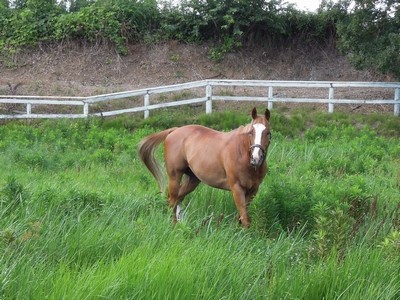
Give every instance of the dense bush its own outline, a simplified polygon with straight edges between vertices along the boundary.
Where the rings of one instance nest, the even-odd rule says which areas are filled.
[[[19,50],[21,47],[34,46],[41,42],[50,41],[54,39],[54,25],[57,17],[62,13],[62,9],[57,5],[56,1],[36,0],[30,0],[23,3],[16,2],[16,7],[12,8],[9,6],[6,8],[0,4],[0,10],[1,14],[0,19],[0,50],[6,50],[12,53]]]
[[[324,46],[335,47],[337,41],[340,48],[358,68],[371,68],[384,72],[390,72],[399,76],[399,56],[400,40],[398,30],[399,26],[399,6],[393,1],[346,0],[337,2],[323,1],[317,13],[300,12],[283,1],[245,0],[206,1],[186,0],[174,5],[167,1],[145,0],[108,0],[96,1],[86,0],[72,1],[22,0],[13,2],[2,0],[0,4],[0,51],[4,54],[14,54],[24,47],[35,46],[43,42],[77,41],[95,44],[110,44],[123,54],[127,51],[127,44],[138,41],[150,43],[168,39],[176,39],[188,42],[211,42],[210,58],[217,61],[223,59],[225,54],[243,46],[259,45],[274,48],[302,45],[308,47]]]
[[[391,72],[400,78],[400,35],[399,31],[400,25],[400,7],[396,1],[386,0],[375,0],[371,1],[363,0],[356,0],[354,1],[344,1],[344,7],[350,13],[345,13],[338,24],[339,46],[342,51],[348,56],[350,60],[356,67],[363,68],[371,68],[383,72]],[[349,7],[351,3],[353,7]]]
[[[115,45],[120,53],[125,53],[127,42],[135,42],[144,39],[146,35],[152,34],[159,21],[157,6],[155,1],[130,1],[115,0],[111,1],[98,1],[91,5],[85,7],[76,12],[65,14],[59,17],[54,27],[56,40],[87,40],[93,43],[101,43],[106,44],[110,42]]]
[[[125,43],[138,40],[151,41],[156,41],[160,38],[166,39],[171,38],[192,42],[205,41],[211,40],[216,43],[216,47],[211,55],[215,60],[243,44],[267,44],[280,43],[285,40],[297,37],[300,30],[308,38],[312,37],[320,38],[326,35],[327,22],[323,18],[319,18],[311,14],[302,13],[284,5],[282,1],[263,1],[258,0],[246,1],[231,0],[225,1],[182,1],[178,6],[172,6],[165,3],[158,4],[155,0],[135,1],[117,0],[77,2],[48,2],[42,3],[38,0],[20,1],[16,7],[9,7],[7,1],[0,8],[4,13],[0,19],[4,26],[0,39],[3,49],[33,45],[46,40],[57,41],[66,39],[87,40],[94,43],[108,41],[116,45],[119,50],[123,53]]]

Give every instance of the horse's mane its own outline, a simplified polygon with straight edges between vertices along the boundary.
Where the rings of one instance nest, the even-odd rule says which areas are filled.
[[[251,129],[252,124],[250,123],[251,124],[243,125],[234,130],[235,132],[236,130],[238,134],[247,134]]]

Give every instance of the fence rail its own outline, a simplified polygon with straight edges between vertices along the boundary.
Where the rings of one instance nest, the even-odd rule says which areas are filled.
[[[0,119],[23,119],[46,118],[86,118],[90,116],[112,116],[127,113],[144,112],[144,119],[148,117],[151,110],[169,107],[201,103],[205,103],[207,113],[212,113],[212,101],[244,101],[265,102],[271,110],[274,102],[297,103],[315,103],[328,104],[328,112],[333,113],[335,104],[345,104],[372,105],[380,104],[393,105],[395,116],[400,116],[400,82],[343,82],[335,81],[331,82],[325,81],[275,81],[253,80],[216,80],[199,81],[145,89],[141,89],[116,93],[84,97],[63,97],[49,96],[45,97],[35,96],[0,96]],[[358,99],[334,98],[335,91],[343,88],[353,89],[383,89],[393,91],[392,99]],[[122,99],[128,99],[133,97],[143,97],[143,105],[121,109],[107,110],[103,109],[99,112],[91,112],[93,107],[99,103],[106,101],[116,101]],[[196,89],[203,88],[203,96],[187,99],[178,99],[173,101],[160,103],[151,103],[151,96]],[[301,88],[326,90],[326,97],[320,98],[279,96],[274,90],[281,88]],[[54,106],[81,107],[82,113],[34,113],[33,109],[42,106],[52,107]],[[216,88],[255,88],[262,96],[244,95],[222,95],[215,91]],[[24,111],[11,110],[13,105],[26,106]]]

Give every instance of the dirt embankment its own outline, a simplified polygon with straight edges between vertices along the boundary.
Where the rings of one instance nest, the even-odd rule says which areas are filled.
[[[217,63],[210,60],[208,56],[209,46],[205,45],[190,45],[171,41],[155,45],[146,45],[142,44],[130,45],[127,56],[120,56],[112,50],[103,47],[61,46],[19,55],[14,61],[0,60],[0,94],[84,96],[178,83],[213,78],[242,79],[285,80],[395,81],[392,77],[380,75],[367,71],[357,71],[341,56],[335,51],[319,49],[311,50],[292,49],[280,51],[262,48],[243,49],[239,52],[228,54],[223,61]]]
[[[154,45],[138,44],[130,45],[126,56],[120,56],[113,50],[103,47],[87,47],[80,45],[58,45],[18,55],[12,59],[0,57],[0,95],[11,95],[89,96],[193,81],[214,78],[234,79],[336,81],[396,81],[394,78],[369,71],[359,71],[354,68],[332,47],[325,49],[308,46],[287,48],[278,50],[271,48],[249,48],[229,54],[220,62],[213,62],[209,57],[210,46],[185,44],[175,41],[170,41]],[[393,91],[364,90],[357,92],[356,98],[352,95],[343,95],[349,99],[392,99]],[[294,95],[288,94],[284,91],[274,92],[279,96],[295,97],[326,98],[326,91],[298,90],[291,91]],[[384,111],[389,112],[393,110],[392,106],[355,106],[346,106],[345,110],[356,110],[360,112]]]

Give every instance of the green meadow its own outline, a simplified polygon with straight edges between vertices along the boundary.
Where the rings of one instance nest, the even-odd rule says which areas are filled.
[[[271,115],[272,140],[267,157],[269,171],[249,209],[252,222],[250,230],[243,230],[238,223],[237,213],[230,193],[202,185],[184,200],[183,221],[173,227],[165,193],[161,194],[153,178],[137,157],[137,144],[144,136],[168,127],[193,123],[201,124],[221,130],[229,130],[250,122],[250,116],[242,112],[221,112],[205,115],[189,109],[154,112],[148,120],[132,115],[109,119],[22,121],[3,122],[0,126],[0,299],[386,299],[400,300],[400,118],[389,115],[332,114],[302,109],[289,112],[277,109]],[[156,153],[162,159],[162,149]]]

